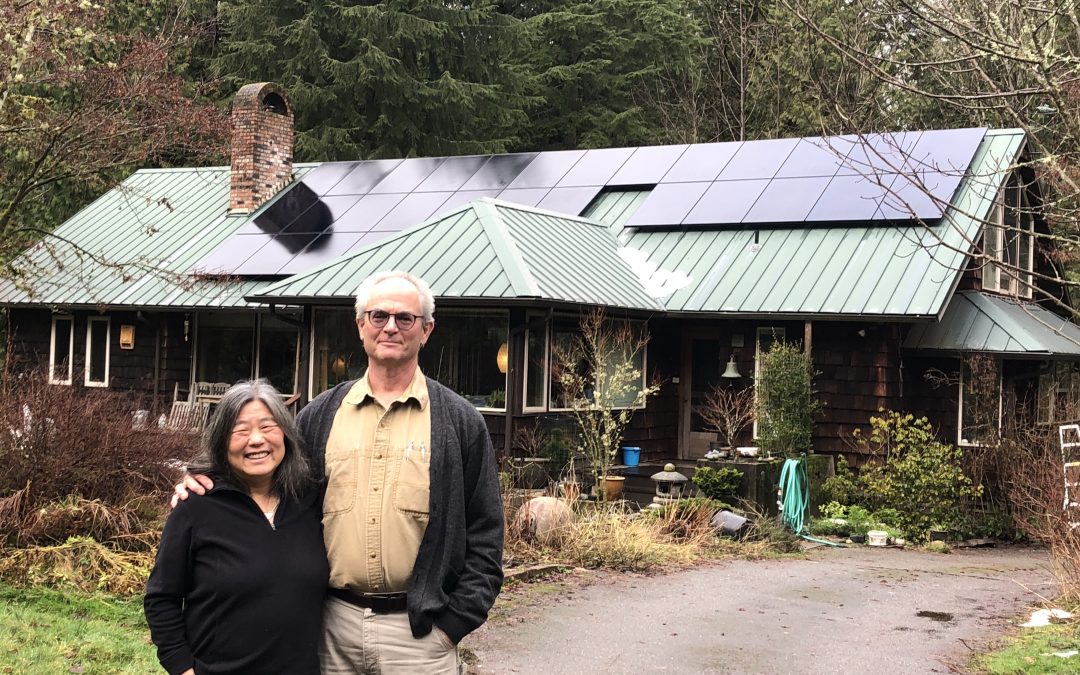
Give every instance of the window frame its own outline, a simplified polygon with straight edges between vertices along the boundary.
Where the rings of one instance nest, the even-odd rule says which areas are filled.
[[[754,411],[752,425],[752,438],[757,440],[759,431],[759,422],[757,417],[758,401],[757,397],[758,395],[757,383],[759,379],[761,350],[761,339],[763,335],[771,334],[774,342],[778,340],[787,341],[786,327],[782,326],[759,326],[755,329],[753,386],[754,390]]]
[[[1040,372],[1037,383],[1036,423],[1045,425],[1075,422],[1080,416],[1080,373],[1077,362],[1053,360],[1046,363],[1046,372]],[[1061,417],[1057,414],[1059,410],[1071,410],[1076,411],[1072,417],[1066,416]],[[1059,404],[1059,398],[1067,399],[1064,406]]]
[[[526,319],[526,327],[524,335],[524,361],[521,396],[523,413],[542,413],[548,411],[550,400],[550,361],[551,357],[550,338],[550,324],[543,315],[528,315]],[[541,360],[542,386],[541,402],[539,406],[529,406],[529,387],[530,355],[529,339],[530,334],[540,333],[543,354]],[[543,326],[541,330],[535,330],[529,326],[534,322]]]
[[[87,318],[85,336],[84,387],[108,387],[110,378],[111,342],[111,316],[91,316]],[[104,356],[104,380],[91,380],[92,346],[93,348],[92,337],[93,333],[92,326],[96,323],[105,323]]]
[[[48,380],[49,384],[62,385],[73,385],[74,329],[75,323],[73,314],[52,314],[51,321],[49,352],[49,367]],[[58,321],[65,321],[69,323],[68,340],[67,377],[63,379],[56,378],[56,327]]]
[[[262,372],[263,340],[263,327],[265,319],[272,314],[265,312],[257,312],[256,316],[253,361],[253,369],[256,378],[265,378]],[[292,391],[280,391],[286,398],[298,394],[299,386],[300,363],[302,329],[299,325],[295,329],[294,361],[292,369]],[[289,311],[299,314],[302,318],[302,311],[294,308],[279,308],[284,311]],[[287,324],[290,323],[279,316],[278,319]]]
[[[984,227],[982,246],[985,259],[981,273],[982,290],[1028,299],[1033,297],[1035,243],[1034,238],[1034,222],[1027,193],[1015,172],[999,190],[995,198],[991,215]],[[1011,191],[1014,203],[1010,205],[1009,195]]]

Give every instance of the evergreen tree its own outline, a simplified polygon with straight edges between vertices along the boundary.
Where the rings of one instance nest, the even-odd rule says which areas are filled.
[[[286,88],[294,105],[297,135],[296,154],[298,161],[482,153],[503,151],[517,144],[517,132],[525,123],[527,73],[514,66],[514,56],[526,37],[523,23],[499,11],[498,3],[488,0],[465,4],[425,0],[335,0],[273,0],[259,3],[223,1],[220,5],[223,34],[217,68],[234,88],[251,81],[271,80]]]

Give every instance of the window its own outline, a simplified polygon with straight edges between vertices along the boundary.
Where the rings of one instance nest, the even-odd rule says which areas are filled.
[[[109,317],[89,317],[86,334],[86,365],[84,382],[86,386],[97,387],[108,387],[110,322]]]
[[[959,409],[959,444],[971,446],[988,445],[995,443],[1000,429],[1001,409],[1001,371],[999,362],[989,357],[975,357],[962,360]]]
[[[754,382],[758,382],[760,359],[761,355],[767,353],[776,342],[784,341],[786,337],[786,330],[782,327],[758,327],[756,333],[754,367]],[[754,438],[758,438],[758,421],[755,413],[752,428],[752,434]],[[757,408],[757,402],[756,385],[755,388],[755,411]]]
[[[252,377],[256,316],[254,312],[209,312],[197,315],[196,352],[196,381],[232,383]]]
[[[526,363],[524,387],[524,412],[530,412],[543,411],[546,406],[548,377],[547,376],[548,357],[547,348],[547,324],[542,316],[530,316],[526,330],[525,345],[526,353],[525,357]]]
[[[295,392],[298,363],[297,359],[299,343],[299,329],[296,324],[285,321],[281,315],[288,317],[297,322],[301,319],[300,311],[279,310],[278,314],[261,314],[259,318],[259,342],[256,369],[257,377],[265,378],[283,394],[289,395]]]
[[[1046,372],[1042,373],[1039,378],[1037,421],[1045,423],[1075,421],[1080,419],[1080,363],[1054,361],[1046,364]]]
[[[592,378],[597,389],[584,392],[585,397],[602,397],[610,395],[614,397],[613,408],[625,408],[633,406],[640,393],[646,387],[647,359],[647,348],[638,350],[631,354],[608,354],[603,375]],[[548,381],[549,385],[549,409],[554,411],[569,410],[570,406],[558,378],[557,354],[572,348],[581,333],[579,323],[565,320],[556,322],[552,325],[551,332]],[[604,384],[609,382],[619,365],[628,361],[638,379],[636,385],[626,390],[614,392],[604,392]],[[581,375],[588,375],[590,366],[583,358],[575,364],[576,371]],[[639,322],[629,322],[629,329],[639,335],[644,329],[644,324]],[[615,322],[615,330],[619,330],[620,322]]]
[[[424,373],[460,394],[478,408],[500,410],[506,407],[507,374],[501,370],[499,352],[508,342],[508,314],[504,312],[444,311],[436,315],[436,327],[419,356],[420,366]]]
[[[367,366],[367,358],[358,337],[354,309],[316,309],[313,316],[312,354],[310,378],[311,384],[310,398],[342,382],[358,378],[363,374]]]
[[[72,381],[73,325],[73,317],[69,315],[53,315],[52,321],[50,345],[49,382],[53,384],[63,384],[70,385]]]
[[[982,270],[982,282],[984,290],[1031,298],[1032,294],[1034,255],[1033,219],[1026,193],[1015,172],[997,197],[983,236],[983,250],[986,260]]]

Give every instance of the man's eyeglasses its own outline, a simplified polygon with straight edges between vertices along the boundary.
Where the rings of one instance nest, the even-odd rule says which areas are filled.
[[[377,310],[363,312],[367,316],[372,326],[380,329],[386,326],[391,316],[394,318],[396,326],[401,330],[408,331],[420,317],[408,312],[398,312],[392,314],[384,310]]]

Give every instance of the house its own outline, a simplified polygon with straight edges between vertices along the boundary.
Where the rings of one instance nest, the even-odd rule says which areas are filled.
[[[509,449],[514,429],[537,422],[558,423],[566,411],[551,373],[551,346],[574,335],[581,310],[597,306],[646,327],[652,339],[640,363],[643,376],[659,376],[663,387],[634,418],[628,437],[650,459],[700,457],[714,438],[693,409],[732,365],[740,387],[751,384],[759,354],[777,339],[800,342],[811,357],[824,410],[814,433],[817,451],[846,451],[844,437],[882,407],[926,414],[952,443],[979,444],[987,429],[1017,415],[1048,421],[1074,415],[1080,386],[1080,330],[1055,307],[1067,299],[1051,254],[1035,235],[1047,232],[1023,131],[978,128],[849,136],[458,157],[389,159],[292,165],[292,104],[278,87],[264,83],[243,87],[235,100],[231,167],[141,170],[88,206],[16,261],[17,275],[0,283],[0,304],[8,308],[9,368],[45,367],[56,386],[130,388],[156,406],[185,395],[194,384],[260,376],[305,400],[364,369],[350,305],[358,280],[379,269],[404,269],[427,279],[437,296],[437,328],[421,356],[422,368],[472,401],[486,418],[497,447]]]

